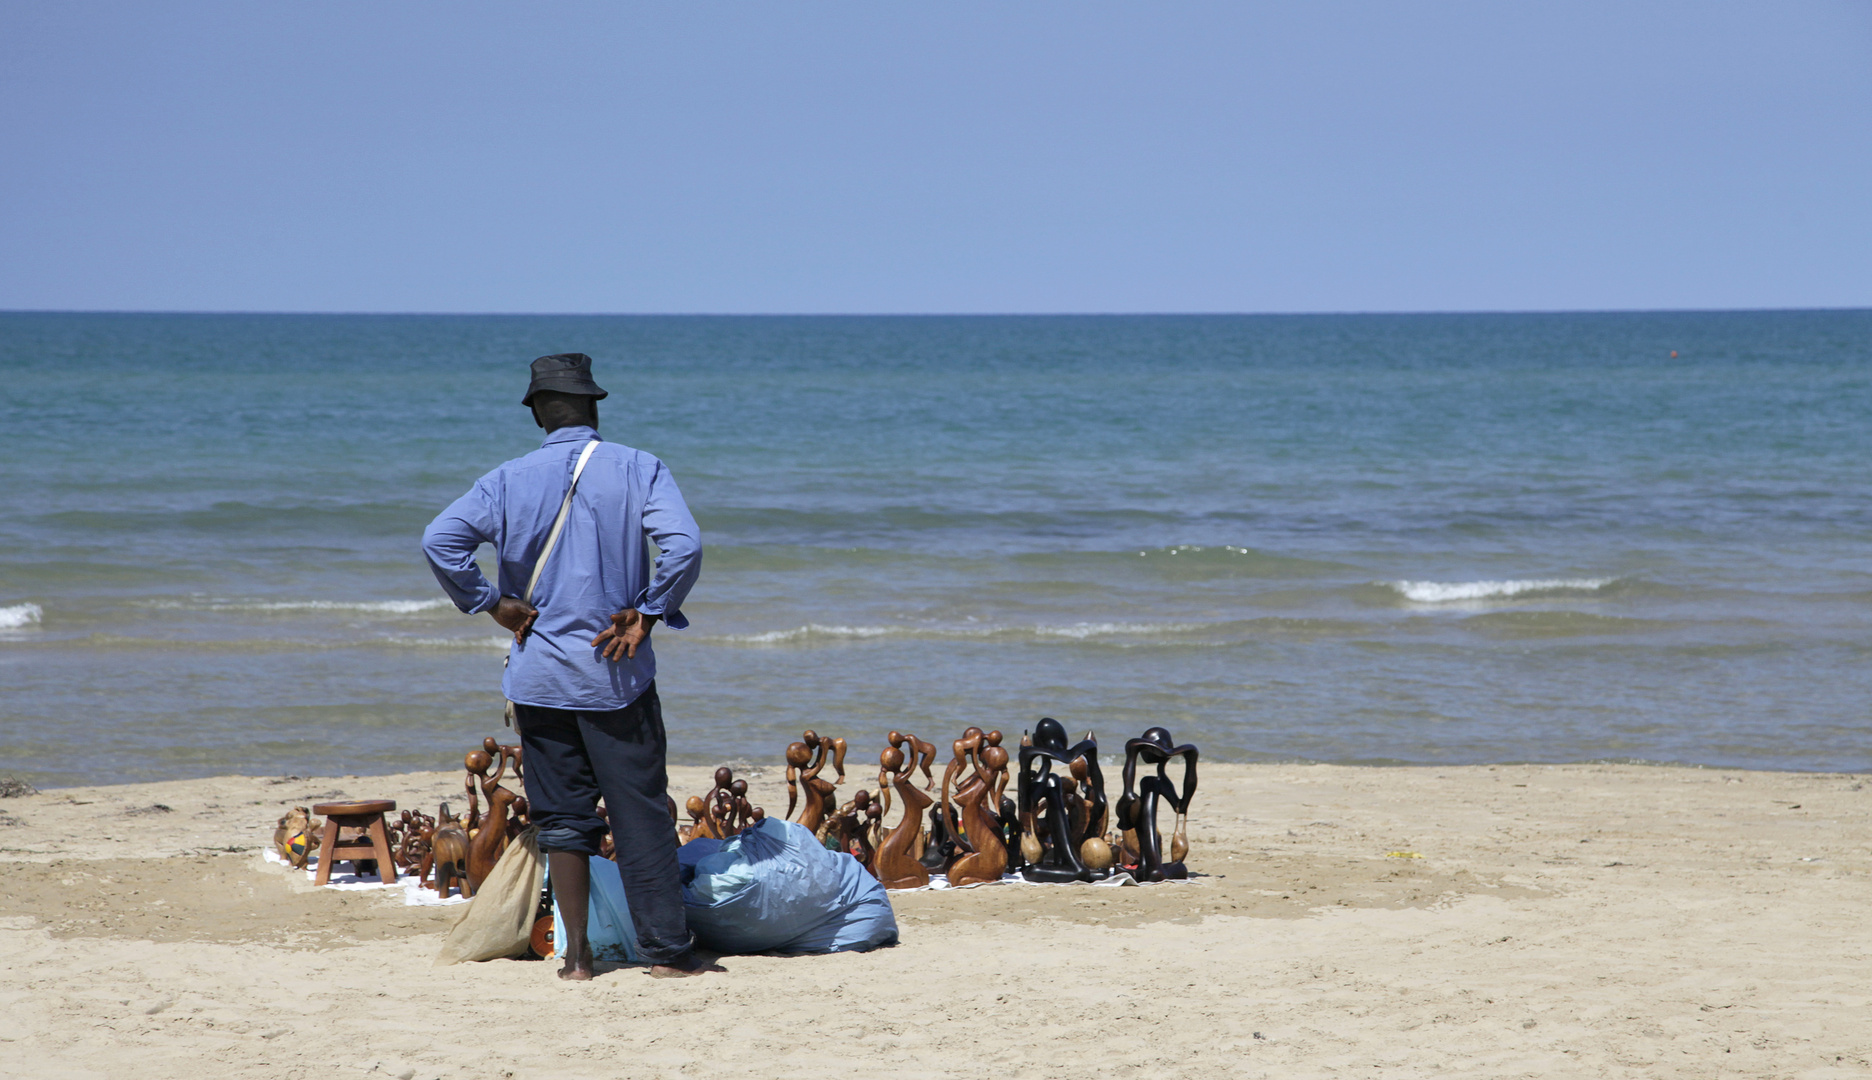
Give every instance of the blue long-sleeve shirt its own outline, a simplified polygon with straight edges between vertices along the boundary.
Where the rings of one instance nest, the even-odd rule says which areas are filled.
[[[518,703],[573,710],[612,710],[628,706],[655,677],[655,658],[647,640],[630,660],[610,661],[590,641],[627,607],[658,616],[674,630],[689,625],[679,609],[700,573],[700,532],[667,468],[655,456],[615,443],[599,442],[580,477],[565,526],[531,598],[539,614],[524,644],[512,645],[502,683],[506,698]],[[579,452],[598,435],[590,426],[572,426],[551,431],[540,449],[489,471],[430,524],[423,537],[423,551],[443,589],[464,613],[491,610],[502,596],[521,597],[568,488]],[[498,562],[499,589],[487,581],[473,558],[482,543],[495,545]],[[661,553],[652,563],[643,543],[647,536]]]

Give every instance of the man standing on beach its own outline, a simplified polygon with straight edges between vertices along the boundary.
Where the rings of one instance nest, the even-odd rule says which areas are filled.
[[[688,624],[679,609],[700,572],[699,531],[669,471],[655,456],[598,438],[597,402],[608,394],[593,381],[588,355],[572,353],[537,358],[523,403],[547,435],[540,449],[491,470],[429,525],[423,539],[424,554],[450,599],[465,613],[487,612],[515,636],[502,682],[524,748],[525,790],[548,862],[564,929],[562,979],[584,980],[592,977],[592,956],[586,936],[590,857],[598,854],[607,823],[595,811],[602,794],[641,954],[655,976],[671,977],[711,970],[695,955],[682,904],[675,835],[666,800],[666,744],[649,635],[657,620],[679,630]],[[474,559],[484,542],[497,551],[499,589],[487,582]],[[652,564],[643,541],[647,537],[661,553]]]

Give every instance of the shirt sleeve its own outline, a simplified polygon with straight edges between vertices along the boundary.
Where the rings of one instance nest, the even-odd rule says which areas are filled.
[[[450,598],[462,612],[474,614],[492,609],[499,600],[498,590],[485,578],[475,560],[475,552],[482,543],[496,543],[497,504],[486,477],[431,521],[423,536],[422,549],[436,578]]]
[[[659,550],[652,582],[633,606],[642,613],[660,615],[664,623],[674,629],[684,629],[690,624],[679,608],[699,576],[702,554],[699,530],[673,478],[661,461],[655,461],[648,485],[642,519],[645,534]]]

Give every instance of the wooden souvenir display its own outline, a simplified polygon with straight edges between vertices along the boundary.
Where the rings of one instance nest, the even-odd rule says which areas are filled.
[[[746,797],[747,781],[733,778],[732,769],[723,765],[714,772],[714,786],[706,796],[693,796],[687,800],[686,807],[693,824],[678,830],[684,844],[697,839],[727,839],[736,835],[745,828],[765,819],[764,809],[750,804]]]
[[[789,799],[786,817],[818,835],[823,835],[823,822],[837,807],[834,787],[844,781],[843,764],[847,745],[845,739],[821,736],[809,729],[803,732],[802,740],[788,745],[785,754]],[[825,781],[819,775],[830,757],[835,770],[837,781]],[[803,785],[805,792],[798,819],[793,818],[795,806],[800,799],[799,789]]]
[[[1027,880],[1045,882],[1087,881],[1109,876],[1111,864],[1098,849],[1107,847],[1102,839],[1108,811],[1097,755],[1097,740],[1089,733],[1079,742],[1068,747],[1065,729],[1056,719],[1043,718],[1019,750],[1018,810],[1022,825],[1021,846],[1026,865],[1019,871]],[[1097,844],[1092,853],[1105,865],[1097,871],[1088,866],[1081,849],[1094,840]]]
[[[1197,787],[1198,748],[1192,744],[1175,745],[1171,735],[1164,727],[1151,727],[1139,737],[1127,741],[1124,774],[1124,792],[1117,807],[1117,822],[1124,831],[1120,858],[1135,849],[1135,861],[1125,864],[1139,881],[1158,881],[1189,876],[1184,862],[1188,848],[1186,826],[1188,808]],[[1176,814],[1169,861],[1165,861],[1156,819],[1160,799],[1169,802]],[[1169,761],[1181,757],[1185,766],[1181,789],[1166,776]],[[1138,761],[1157,767],[1155,774],[1136,780]]]
[[[959,821],[969,852],[958,857],[948,868],[948,883],[958,886],[1000,880],[1006,872],[1008,860],[999,815],[987,811],[986,806],[998,806],[1007,781],[1008,753],[1000,744],[1000,732],[981,733],[979,728],[969,728],[964,738],[953,743],[955,759],[945,774],[942,797],[946,817],[950,802],[950,781],[967,767],[972,772],[955,792],[955,802],[960,805]]]
[[[467,895],[473,895],[493,870],[507,846],[509,838],[507,829],[509,812],[513,804],[519,797],[509,788],[494,785],[490,793],[487,813],[482,819],[479,829],[469,843],[467,854]]]
[[[929,883],[930,870],[918,860],[925,853],[924,814],[935,802],[925,792],[934,781],[931,766],[936,750],[934,745],[909,734],[890,732],[888,746],[880,755],[879,786],[884,795],[885,813],[889,808],[889,792],[894,788],[902,809],[901,823],[887,832],[877,846],[872,863],[873,873],[887,889],[919,888]],[[925,777],[924,789],[919,791],[914,782],[914,773],[919,766]],[[902,748],[908,744],[910,756]]]

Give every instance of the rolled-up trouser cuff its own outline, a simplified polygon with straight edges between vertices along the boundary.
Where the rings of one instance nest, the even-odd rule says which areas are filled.
[[[602,839],[606,828],[601,818],[589,823],[553,822],[542,824],[538,836],[540,850],[545,853],[571,853],[593,856],[601,854]]]

